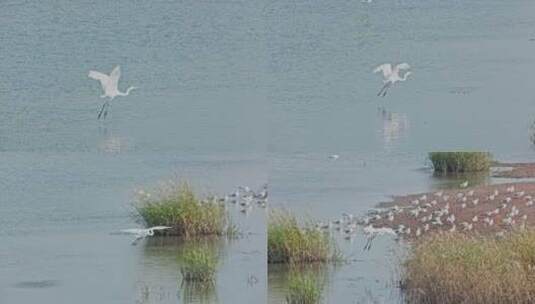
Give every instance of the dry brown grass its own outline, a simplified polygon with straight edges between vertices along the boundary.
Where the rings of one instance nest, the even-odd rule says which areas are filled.
[[[535,231],[531,230],[510,232],[502,239],[475,237],[471,237],[461,234],[434,234],[416,243],[404,265],[402,276],[402,284],[405,289],[408,303],[457,303],[485,304],[524,303],[535,303]]]

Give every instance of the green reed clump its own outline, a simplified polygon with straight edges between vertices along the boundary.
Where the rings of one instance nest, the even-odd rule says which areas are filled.
[[[318,280],[314,275],[310,273],[305,273],[297,272],[291,274],[288,280],[288,293],[286,299],[287,304],[313,304],[320,303],[322,294],[322,288]]]
[[[332,238],[327,234],[315,228],[311,225],[300,226],[296,218],[287,212],[272,212],[269,217],[268,228],[268,263],[297,263],[326,262],[339,258],[337,249],[334,246]]]
[[[402,285],[405,289],[407,302],[420,304],[445,303],[443,304],[463,303],[484,304],[535,303],[535,232],[530,230],[512,232],[501,239],[485,237],[477,237],[460,234],[436,234],[420,241],[412,249],[403,267],[402,276]]]
[[[477,172],[488,171],[492,163],[492,158],[490,153],[486,152],[429,152],[429,158],[433,166],[434,171],[438,173],[454,173]]]
[[[180,269],[184,282],[197,282],[206,283],[213,282],[215,277],[217,266],[217,256],[207,248],[201,247],[186,248],[180,257],[180,260],[182,265]]]
[[[229,217],[224,205],[211,200],[203,201],[197,198],[190,186],[186,183],[174,184],[165,188],[160,189],[154,198],[148,194],[144,193],[140,198],[136,207],[137,211],[148,227],[155,226],[168,226],[173,227],[165,233],[172,235],[184,236],[221,235],[225,234],[230,229],[234,230],[235,226],[229,225]]]

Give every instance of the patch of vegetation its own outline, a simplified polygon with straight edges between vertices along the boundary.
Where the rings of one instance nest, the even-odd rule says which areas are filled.
[[[308,273],[295,272],[291,274],[288,279],[288,295],[286,296],[286,300],[287,304],[313,304],[320,303],[322,295],[322,288],[315,275]]]
[[[486,152],[429,152],[429,158],[436,173],[454,173],[477,172],[489,171],[492,162],[492,157],[490,153]]]
[[[268,224],[268,263],[300,263],[323,262],[332,261],[341,258],[333,243],[333,239],[327,234],[317,229],[312,225],[299,225],[297,219],[288,212],[276,211],[270,213]]]
[[[173,228],[165,232],[170,235],[175,235],[188,237],[193,236],[216,235],[223,235],[229,232],[234,232],[236,228],[230,224],[228,213],[223,204],[211,200],[203,201],[197,198],[192,189],[187,183],[169,185],[167,188],[160,188],[154,198],[151,194],[141,191],[140,196],[136,205],[136,209],[148,227],[155,226],[169,226]]]
[[[470,237],[459,233],[445,234],[436,234],[422,240],[414,246],[403,266],[402,277],[402,286],[406,292],[408,303],[471,303],[476,304],[531,303],[535,303],[535,231],[524,230],[510,233],[499,239],[494,238]]]
[[[218,261],[216,254],[207,248],[200,246],[193,246],[195,247],[185,248],[180,258],[181,266],[180,270],[182,275],[183,281],[190,282],[197,282],[206,283],[213,282],[215,277]]]
[[[182,303],[220,303],[217,298],[217,293],[216,286],[215,282],[202,282],[186,281],[182,281],[181,287]]]

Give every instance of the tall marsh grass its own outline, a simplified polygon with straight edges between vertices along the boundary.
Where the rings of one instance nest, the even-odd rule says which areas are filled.
[[[290,275],[288,279],[288,293],[286,299],[287,304],[316,304],[321,302],[322,294],[322,287],[316,275],[310,273],[304,272],[295,272]]]
[[[488,171],[492,163],[492,158],[490,153],[484,152],[429,152],[429,158],[436,173],[454,173],[477,172]]]
[[[267,246],[268,256],[268,263],[300,263],[323,262],[331,261],[339,258],[339,254],[333,242],[333,239],[327,234],[313,227],[313,225],[300,225],[295,217],[288,212],[278,211],[274,211],[270,213],[268,223],[268,242]]]
[[[421,241],[414,246],[403,266],[402,277],[402,287],[405,287],[407,303],[427,304],[442,303],[446,304],[461,303],[484,304],[535,303],[535,231],[526,230],[513,232],[500,239],[477,237],[471,237],[461,234],[437,234]]]
[[[228,232],[233,232],[235,228],[229,222],[229,217],[224,205],[216,202],[202,202],[195,194],[190,186],[186,183],[175,184],[159,189],[155,196],[150,195],[143,192],[135,206],[137,211],[148,227],[155,226],[169,226],[174,228],[168,230],[168,234],[188,237],[193,236],[216,235],[222,235]]]
[[[189,282],[213,282],[216,274],[218,259],[215,253],[207,248],[200,246],[186,248],[180,257],[181,266],[180,270],[184,281]]]

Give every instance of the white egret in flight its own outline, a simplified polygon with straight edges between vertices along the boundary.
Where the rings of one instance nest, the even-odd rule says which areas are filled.
[[[374,69],[374,73],[382,72],[384,79],[383,78],[384,85],[377,95],[382,97],[386,96],[387,91],[389,87],[391,87],[394,83],[407,80],[408,76],[412,74],[410,71],[405,72],[403,76],[400,76],[400,70],[406,70],[410,69],[409,64],[405,63],[401,63],[393,67],[392,64],[386,63],[381,65]]]
[[[118,88],[118,82],[121,75],[120,66],[116,66],[109,75],[104,74],[93,70],[89,71],[88,77],[99,81],[102,87],[104,94],[99,97],[103,98],[108,97],[109,99],[103,104],[101,109],[98,115],[99,120],[103,114],[105,119],[107,115],[107,109],[111,100],[112,100],[117,96],[125,96],[129,95],[130,91],[137,88],[132,86],[127,89],[126,92],[120,92]]]
[[[159,230],[163,230],[170,229],[173,227],[163,226],[156,226],[145,229],[140,228],[126,229],[120,230],[120,234],[124,234],[135,235],[135,238],[131,245],[136,245],[138,241],[149,236],[153,236],[155,231]]]

